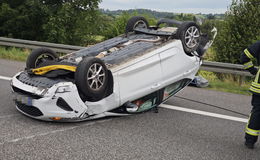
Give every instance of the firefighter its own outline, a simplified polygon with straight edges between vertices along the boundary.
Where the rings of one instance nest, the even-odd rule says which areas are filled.
[[[247,148],[253,149],[254,145],[257,141],[260,131],[260,70],[255,67],[253,63],[253,59],[256,59],[258,65],[260,65],[260,41],[257,41],[257,42],[253,44],[243,51],[241,55],[241,61],[244,65],[244,69],[248,70],[252,75],[255,75],[255,79],[252,83],[250,89],[252,93],[252,98],[251,103],[253,107],[251,111],[251,115],[250,115],[248,123],[245,130],[245,144]]]

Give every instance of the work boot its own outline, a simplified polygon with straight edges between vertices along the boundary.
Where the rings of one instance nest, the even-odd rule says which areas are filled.
[[[253,136],[246,133],[245,136],[245,146],[250,149],[254,149],[254,144],[257,142],[258,136]]]
[[[245,146],[250,149],[254,149],[254,144],[256,143],[246,140],[245,142]]]

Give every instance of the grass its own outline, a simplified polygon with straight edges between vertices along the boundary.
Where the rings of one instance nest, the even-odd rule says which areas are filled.
[[[222,80],[220,80],[216,74],[212,72],[202,71],[200,71],[199,74],[200,75],[209,81],[209,86],[206,88],[209,89],[219,91],[227,92],[231,93],[247,95],[251,95],[250,91],[249,93],[249,88],[252,80],[248,79],[244,79],[242,83],[239,83],[238,80],[239,76],[235,77],[232,75],[222,74]]]
[[[222,74],[221,76],[222,78],[220,79],[215,73],[211,72],[204,71],[200,71],[199,74],[201,75],[209,81],[209,86],[206,88],[208,89],[226,92],[238,94],[249,95],[251,95],[250,91],[249,93],[249,88],[253,79],[244,79],[242,83],[240,83],[238,82],[240,77],[228,74]],[[213,48],[209,48],[206,53],[204,57],[206,60],[210,61],[214,61],[214,59],[216,54]]]
[[[106,37],[97,35],[95,36],[94,37],[95,41],[98,43],[104,41],[104,38]]]
[[[247,95],[251,95],[251,93],[249,91],[250,84],[240,86],[237,84],[236,84],[229,82],[225,82],[218,80],[220,81],[210,81],[210,85],[209,85],[208,89],[212,89],[213,90],[227,92],[231,93]]]
[[[13,60],[22,61],[26,61],[27,57],[31,51],[32,50],[27,49],[23,49],[12,47],[0,47],[0,58]]]
[[[209,82],[209,86],[206,88],[209,89],[219,91],[234,93],[238,94],[249,95],[251,94],[248,90],[250,83],[251,80],[247,80],[240,84],[235,80],[234,81],[234,76],[229,75],[223,76],[223,80],[220,80],[216,74],[211,72],[204,71],[200,71],[199,74],[200,75],[207,79]],[[22,49],[13,47],[0,47],[0,58],[13,60],[22,61],[26,61],[27,56],[28,56],[31,51],[31,50],[26,49]]]

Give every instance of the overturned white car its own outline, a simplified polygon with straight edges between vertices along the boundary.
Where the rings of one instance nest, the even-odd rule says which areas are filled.
[[[45,48],[36,49],[28,57],[25,70],[15,75],[12,79],[11,83],[12,89],[15,95],[14,101],[18,110],[24,114],[33,118],[50,121],[80,121],[94,119],[109,116],[120,116],[143,112],[152,109],[165,101],[171,96],[175,94],[191,82],[198,70],[201,64],[201,57],[205,49],[206,43],[202,44],[200,30],[197,24],[193,22],[182,22],[164,19],[159,21],[157,26],[153,27],[149,26],[145,18],[137,16],[132,18],[128,21],[125,34],[84,49],[59,57],[52,50]],[[175,25],[175,27],[159,27],[163,23],[168,26]]]

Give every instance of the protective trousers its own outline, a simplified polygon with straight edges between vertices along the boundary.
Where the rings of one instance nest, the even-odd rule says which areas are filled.
[[[251,142],[254,143],[257,141],[260,131],[260,95],[253,94],[251,104],[252,102],[253,109],[252,107],[251,115],[249,119],[249,121],[246,127],[246,137],[245,135],[246,140]]]

